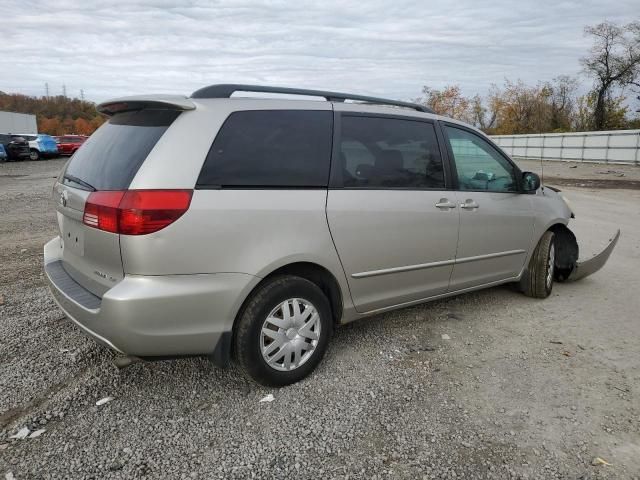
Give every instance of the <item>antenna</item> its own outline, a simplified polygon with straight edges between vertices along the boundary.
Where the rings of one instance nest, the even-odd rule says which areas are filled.
[[[84,90],[82,89],[80,89],[80,97],[83,102],[85,99],[84,94]]]
[[[542,142],[542,146],[540,150],[541,175],[540,178],[541,189],[544,193],[544,174],[543,157],[545,138],[543,133]]]
[[[64,83],[62,86],[62,92],[64,97],[66,98],[67,96],[66,86]]]
[[[45,84],[45,95],[48,100],[49,97],[49,85],[47,81]]]

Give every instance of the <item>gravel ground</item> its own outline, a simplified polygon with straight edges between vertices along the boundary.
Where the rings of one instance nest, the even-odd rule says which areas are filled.
[[[119,372],[111,365],[112,353],[84,337],[54,305],[44,284],[41,262],[42,245],[55,234],[55,219],[50,199],[52,184],[64,160],[0,164],[0,404],[0,474],[8,479],[41,478],[433,478],[640,478],[640,300],[637,293],[640,282],[640,191],[620,189],[566,189],[578,216],[574,226],[585,255],[599,250],[618,226],[624,233],[607,267],[581,283],[556,285],[551,297],[543,301],[527,298],[505,286],[386,314],[348,325],[337,330],[325,360],[309,379],[284,389],[267,389],[245,381],[234,369],[221,370],[202,359],[137,364]],[[40,436],[21,440],[8,438],[26,427],[32,432],[45,429]],[[611,465],[593,465],[597,456]],[[98,407],[95,402],[106,397],[114,398]],[[259,403],[269,393],[275,400]]]

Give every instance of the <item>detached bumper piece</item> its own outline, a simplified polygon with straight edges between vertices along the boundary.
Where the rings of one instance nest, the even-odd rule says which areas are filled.
[[[585,261],[576,263],[570,275],[565,281],[568,282],[576,281],[586,277],[598,271],[605,265],[617,243],[620,236],[620,229],[610,241],[609,245],[601,252],[593,257]]]

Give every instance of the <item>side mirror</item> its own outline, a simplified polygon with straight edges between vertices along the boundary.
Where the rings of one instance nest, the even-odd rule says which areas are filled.
[[[522,185],[524,191],[529,193],[534,192],[541,186],[541,182],[540,178],[536,173],[530,172],[523,172],[522,177]]]

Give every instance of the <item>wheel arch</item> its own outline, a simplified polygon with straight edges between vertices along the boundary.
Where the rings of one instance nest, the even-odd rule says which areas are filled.
[[[249,292],[236,316],[236,321],[241,314],[245,304],[256,290],[267,281],[276,276],[283,275],[289,275],[296,276],[307,279],[318,286],[328,298],[331,307],[334,323],[339,323],[342,316],[343,306],[343,293],[338,281],[332,272],[325,267],[317,263],[310,261],[295,261],[275,268],[265,275],[262,276],[262,280]]]
[[[577,242],[574,234],[568,227],[568,218],[557,217],[545,223],[540,223],[536,225],[529,249],[523,267],[520,278],[523,278],[528,272],[530,262],[536,247],[540,242],[544,234],[548,231],[550,231],[560,238],[561,244],[563,249],[562,253],[556,252],[556,258],[562,257],[562,259],[573,258],[570,253],[575,247],[575,261],[577,261]],[[565,265],[564,260],[561,264]]]
[[[236,314],[230,334],[224,340],[227,344],[227,350],[229,357],[234,357],[233,347],[237,324],[254,292],[266,282],[275,277],[282,275],[289,275],[296,276],[307,279],[318,286],[328,298],[332,313],[334,326],[339,324],[342,317],[343,309],[343,294],[338,281],[332,273],[326,268],[317,263],[306,261],[298,261],[286,264],[274,269],[260,280],[248,293],[243,300],[241,305]]]
[[[578,260],[579,254],[579,248],[575,234],[563,223],[555,223],[546,230],[554,232],[554,242],[556,250],[555,269],[555,279],[561,281],[566,280],[572,272]]]

